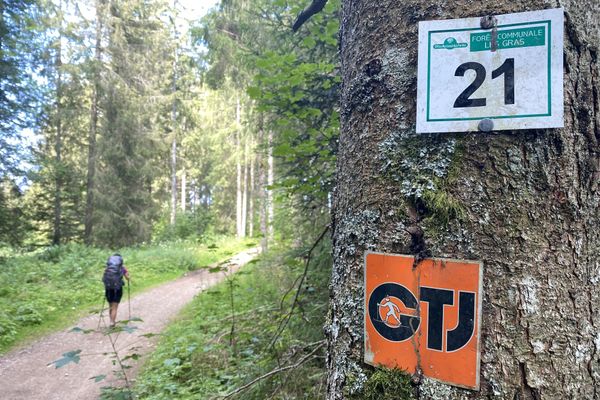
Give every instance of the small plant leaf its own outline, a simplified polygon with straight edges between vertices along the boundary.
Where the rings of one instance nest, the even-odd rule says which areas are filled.
[[[170,366],[179,365],[181,361],[179,358],[172,358],[164,360],[164,365],[166,366]]]
[[[80,333],[87,334],[88,334],[96,331],[93,329],[83,329],[79,327],[75,327],[71,329],[70,332]]]
[[[105,379],[106,377],[106,375],[102,374],[103,375],[98,375],[90,378],[91,381],[93,379],[95,383],[97,383]]]
[[[128,355],[121,360],[124,361],[129,359],[138,360],[141,356],[141,355],[137,353],[133,353],[133,354]]]
[[[104,335],[108,335],[121,332],[134,333],[134,331],[138,329],[138,327],[126,325],[122,326],[116,326],[109,329]]]
[[[71,351],[63,354],[63,358],[61,358],[50,363],[48,365],[54,364],[56,369],[60,368],[70,363],[70,362],[77,363],[79,362],[80,358],[79,354],[80,354],[82,350],[74,350],[76,351]]]
[[[120,328],[127,333],[134,333],[134,331],[138,329],[138,327],[126,325]]]

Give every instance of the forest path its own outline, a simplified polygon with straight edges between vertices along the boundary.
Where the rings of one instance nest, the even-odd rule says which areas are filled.
[[[111,357],[103,354],[112,351],[109,336],[104,334],[108,321],[106,309],[100,331],[97,330],[99,319],[98,313],[83,318],[74,325],[83,329],[91,329],[95,332],[85,334],[71,331],[72,328],[49,335],[25,347],[8,353],[0,358],[0,398],[8,400],[91,400],[99,397],[101,387],[120,384],[112,372],[117,368],[113,366]],[[147,338],[142,336],[149,333],[158,334],[167,326],[183,307],[191,301],[196,294],[224,280],[229,273],[234,272],[258,255],[258,249],[253,248],[238,254],[225,263],[226,271],[213,273],[205,269],[194,271],[181,278],[146,291],[131,298],[131,318],[140,317],[144,322],[130,322],[129,325],[138,327],[133,333],[121,332],[110,334],[116,341],[116,349],[122,349],[119,354],[123,357],[127,354],[136,353],[142,356],[138,361],[129,360],[125,362],[133,367],[126,372],[130,380],[134,378],[140,366],[153,349],[157,341],[156,337]],[[81,348],[81,358],[78,364],[70,363],[59,369],[47,364],[63,357],[61,354]],[[119,308],[118,321],[128,318],[128,302],[125,293]],[[97,383],[89,378],[105,374],[107,378]],[[135,284],[135,275],[131,279]]]

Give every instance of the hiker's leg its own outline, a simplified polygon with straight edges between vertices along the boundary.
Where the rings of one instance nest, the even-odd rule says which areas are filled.
[[[113,302],[111,302],[109,308],[110,325],[113,326],[115,325],[116,321],[117,312],[118,306],[119,303]]]
[[[121,300],[123,292],[122,288],[118,289],[113,290],[112,297],[110,316],[111,318],[111,324],[113,327],[116,323],[117,312],[120,300]]]

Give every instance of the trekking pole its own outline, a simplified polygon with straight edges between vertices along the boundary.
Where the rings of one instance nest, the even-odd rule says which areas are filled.
[[[129,312],[128,320],[131,320],[131,309],[130,292],[130,281],[128,278],[127,282],[128,300],[128,314]]]

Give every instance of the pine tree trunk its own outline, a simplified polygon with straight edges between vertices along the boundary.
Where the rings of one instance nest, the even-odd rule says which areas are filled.
[[[177,178],[176,174],[177,162],[177,143],[176,134],[177,130],[176,123],[176,102],[173,98],[172,111],[172,123],[173,127],[170,160],[171,174],[171,208],[170,221],[171,225],[174,225],[176,221],[177,205]],[[176,88],[176,78],[174,75],[173,82],[173,96],[175,96]],[[173,71],[175,75],[176,63],[175,61]]]
[[[246,137],[244,147],[244,162],[243,183],[242,206],[242,217],[241,221],[242,233],[242,237],[246,237],[247,221],[247,217],[248,195],[248,176],[249,172],[248,159],[248,141]]]
[[[181,179],[181,210],[185,215],[187,203],[187,181],[186,170],[184,169],[182,170]]]
[[[177,160],[177,142],[175,138],[173,138],[171,145],[170,159],[171,175],[171,203],[170,224],[174,225],[176,221],[177,205],[177,178],[176,174]]]
[[[499,1],[493,4],[460,2],[343,0],[341,46],[343,84],[341,104],[342,125],[333,211],[334,265],[331,286],[330,317],[326,328],[328,339],[328,400],[359,397],[372,368],[363,363],[363,279],[364,253],[368,250],[389,253],[413,254],[418,251],[436,257],[483,261],[483,308],[481,346],[481,389],[473,392],[426,379],[416,386],[417,399],[598,399],[600,395],[600,238],[598,231],[600,224],[600,121],[598,52],[600,3],[596,1],[553,2],[551,7],[565,6],[565,129],[502,131],[491,133],[415,134],[418,21],[470,17],[542,9],[550,5],[540,0]],[[414,231],[424,232],[419,250],[415,245]]]
[[[52,245],[60,245],[62,236],[61,230],[62,218],[62,179],[63,175],[62,166],[62,86],[62,20],[62,2],[59,2],[58,10],[60,19],[59,32],[57,43],[57,50],[55,63],[56,71],[56,115],[55,128],[56,128],[54,148],[55,152],[55,166],[54,170],[55,176],[54,211]]]
[[[94,87],[92,95],[92,102],[90,108],[90,128],[88,140],[88,155],[87,172],[86,195],[86,204],[84,226],[84,239],[85,243],[90,244],[92,240],[93,226],[94,200],[95,180],[97,149],[96,143],[98,122],[98,106],[100,94],[100,79],[101,57],[102,51],[101,47],[102,39],[102,18],[103,8],[105,4],[105,0],[96,0],[96,36],[94,62]]]
[[[177,101],[176,97],[177,89],[177,82],[178,54],[177,47],[175,47],[172,71],[173,75],[171,92],[173,97],[172,102],[172,129],[171,158],[171,208],[170,221],[171,225],[174,225],[176,221],[177,207],[177,131]],[[173,31],[175,40],[177,40],[177,29],[175,24],[176,16],[173,16]],[[173,5],[174,10],[176,5],[174,0]]]
[[[249,203],[248,205],[249,209],[248,214],[249,221],[248,224],[248,233],[249,237],[254,237],[254,207],[255,185],[255,164],[256,158],[254,152],[254,145],[253,140],[251,140],[250,153],[250,181],[248,191],[249,191],[248,198]]]
[[[240,124],[241,116],[240,103],[239,98],[237,98],[236,107],[236,123],[235,144],[236,170],[236,234],[238,238],[243,237],[242,212],[242,200],[242,167],[240,158],[241,148],[241,128]]]
[[[274,183],[274,169],[273,146],[273,131],[269,129],[268,136],[268,150],[267,161],[268,165],[267,178],[267,183],[268,187],[267,194],[267,239],[270,244],[273,241],[274,235],[274,213],[273,192],[272,187]]]
[[[259,220],[261,237],[261,249],[263,254],[266,253],[268,245],[267,238],[268,238],[267,217],[267,174],[266,161],[263,155],[258,162],[258,183],[259,189],[257,194],[257,198],[259,205]],[[261,114],[259,121],[259,142],[264,144],[265,137],[263,116]]]

